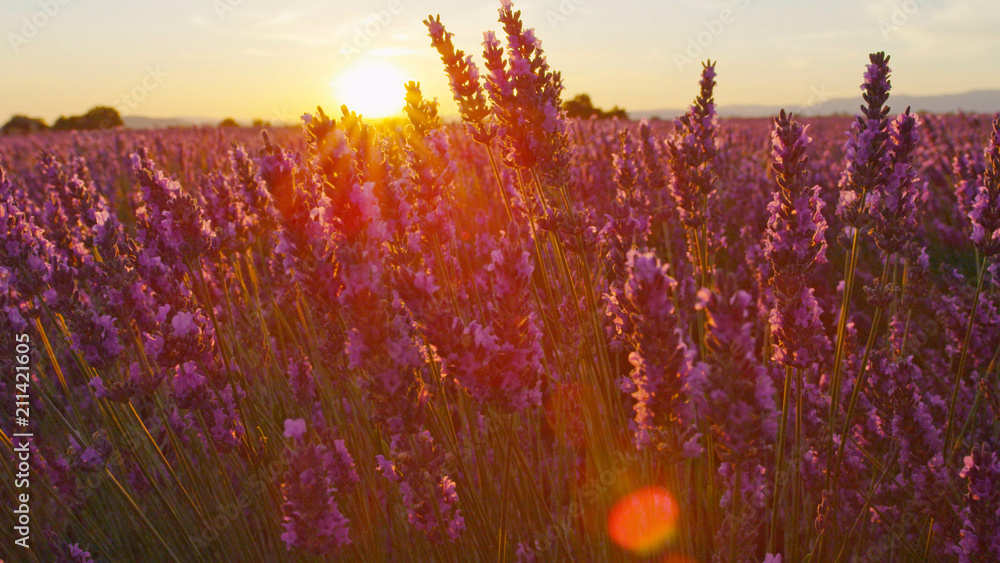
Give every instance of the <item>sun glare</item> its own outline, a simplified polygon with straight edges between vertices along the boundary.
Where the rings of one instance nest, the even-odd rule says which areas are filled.
[[[679,514],[678,506],[669,491],[660,487],[648,486],[631,493],[618,501],[610,510],[608,516],[608,528],[611,539],[620,546],[639,555],[648,555],[656,551],[671,540],[676,533]]]
[[[400,113],[404,104],[405,89],[404,85],[408,78],[405,72],[399,67],[390,63],[378,61],[371,61],[357,64],[346,69],[331,82],[338,105],[345,104],[350,110],[369,118],[384,118]]]

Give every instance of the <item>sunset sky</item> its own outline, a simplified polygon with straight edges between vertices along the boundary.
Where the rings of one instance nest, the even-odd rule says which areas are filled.
[[[17,112],[51,121],[60,115],[79,114],[96,105],[116,105],[123,115],[162,117],[188,116],[289,121],[319,105],[332,112],[345,101],[359,108],[402,107],[402,81],[419,79],[427,95],[438,97],[446,113],[455,111],[439,59],[430,45],[422,19],[438,12],[458,47],[480,57],[483,30],[498,30],[496,1],[378,0],[341,1],[181,0],[154,2],[134,0],[5,0],[0,7],[0,30],[5,38],[0,50],[0,121]],[[567,98],[586,91],[599,107],[621,106],[631,110],[685,107],[694,95],[702,59],[718,60],[718,104],[803,104],[818,93],[831,98],[857,95],[868,52],[885,49],[892,57],[893,92],[918,95],[943,94],[1000,87],[1000,4],[992,0],[850,0],[839,2],[812,0],[665,0],[521,0],[514,3],[528,27],[535,27],[553,68],[563,72]]]

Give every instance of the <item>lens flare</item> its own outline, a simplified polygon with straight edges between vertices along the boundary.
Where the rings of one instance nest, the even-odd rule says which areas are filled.
[[[633,492],[618,501],[610,510],[608,516],[608,529],[611,539],[618,545],[637,554],[646,555],[655,552],[673,538],[677,531],[678,507],[670,492],[661,487],[649,486]]]

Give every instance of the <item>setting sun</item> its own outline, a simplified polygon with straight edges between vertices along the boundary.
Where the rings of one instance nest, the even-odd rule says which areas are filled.
[[[351,66],[341,73],[331,82],[337,103],[346,105],[349,109],[369,118],[383,118],[399,113],[404,104],[405,82],[409,79],[404,71],[394,64],[378,61],[370,61]]]

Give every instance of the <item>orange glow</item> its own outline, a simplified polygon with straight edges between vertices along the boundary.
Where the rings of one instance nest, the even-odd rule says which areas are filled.
[[[678,508],[675,501],[667,490],[657,486],[649,486],[631,493],[618,501],[610,510],[608,516],[608,528],[611,539],[618,545],[630,551],[644,555],[652,553],[665,545],[677,532]]]

